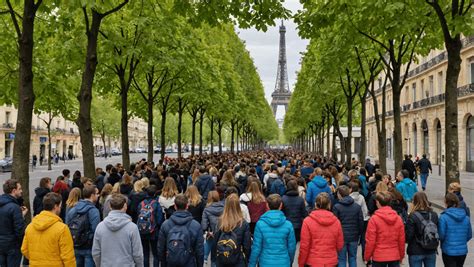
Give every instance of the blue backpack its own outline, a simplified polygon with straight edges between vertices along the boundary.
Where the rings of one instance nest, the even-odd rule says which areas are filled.
[[[283,196],[285,193],[286,189],[285,185],[281,179],[279,178],[272,183],[272,185],[270,191],[271,194],[280,194],[278,195]]]
[[[190,260],[194,256],[191,247],[191,234],[189,230],[189,226],[193,220],[184,225],[174,225],[169,232],[167,236],[167,246],[166,261],[168,265],[177,266],[185,266]]]
[[[140,234],[151,234],[155,232],[157,223],[155,220],[155,212],[157,212],[156,207],[155,207],[157,202],[155,198],[150,200],[143,200],[140,204],[140,208],[138,217],[137,224]]]

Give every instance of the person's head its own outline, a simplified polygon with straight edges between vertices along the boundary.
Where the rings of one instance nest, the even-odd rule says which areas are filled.
[[[81,182],[83,185],[84,186],[90,186],[94,185],[93,182],[93,180],[89,178],[85,177],[81,177]]]
[[[387,185],[391,182],[391,178],[390,175],[386,174],[384,176],[383,174],[382,181],[383,183]]]
[[[325,192],[318,194],[318,196],[316,198],[315,205],[316,209],[322,209],[330,211],[331,209],[331,202],[329,194]]]
[[[404,179],[404,178],[408,178],[409,176],[409,172],[407,170],[403,169],[404,170],[399,171],[397,175],[397,180],[400,181]]]
[[[135,182],[133,186],[133,190],[138,193],[138,192],[142,192],[144,187],[143,182],[140,180],[139,180]]]
[[[22,187],[20,183],[17,180],[13,179],[8,179],[3,185],[3,189],[4,193],[12,196],[17,199],[21,197],[22,195]]]
[[[413,204],[412,211],[410,212],[421,211],[431,211],[431,207],[426,194],[423,192],[416,192],[413,198]]]
[[[110,173],[113,167],[113,165],[111,164],[107,164],[106,167],[106,172],[109,173]]]
[[[94,185],[90,186],[85,186],[82,191],[82,195],[85,200],[88,200],[92,202],[92,203],[96,203],[96,202],[98,198],[99,192],[96,186]]]
[[[452,182],[454,183],[450,183],[448,187],[448,192],[451,193],[460,193],[461,191],[461,187],[459,183],[457,182]]]
[[[188,198],[183,194],[178,194],[175,198],[174,202],[175,204],[175,208],[178,212],[179,211],[187,210],[188,206]]]
[[[425,153],[424,155],[423,153],[422,158],[425,158],[426,160],[427,157]]]
[[[102,175],[103,169],[99,167],[97,167],[95,171],[96,175],[97,176],[98,176]]]
[[[349,187],[351,192],[359,192],[359,184],[355,182],[351,182],[348,184],[348,188]]]
[[[64,179],[68,179],[70,175],[70,170],[68,169],[63,169],[62,174],[64,178]]]
[[[353,169],[348,172],[348,177],[349,175],[350,180],[353,180],[357,178],[358,177],[358,173],[357,170]]]
[[[227,199],[230,195],[234,194],[238,195],[238,191],[236,187],[232,186],[231,186],[227,188],[225,192],[225,198]]]
[[[120,183],[116,183],[113,185],[112,192],[113,193],[120,193]]]
[[[219,193],[215,190],[211,190],[213,191],[209,191],[207,201],[207,206],[209,206],[214,203],[217,202],[221,201],[220,200]]]
[[[145,190],[147,194],[147,196],[152,198],[156,196],[158,189],[157,191],[157,186],[155,185],[150,185],[149,187],[145,188]]]
[[[231,231],[243,223],[243,216],[238,195],[233,193],[228,196],[225,202],[224,210],[219,220],[219,227],[222,231],[227,232]]]
[[[374,174],[375,180],[378,181],[382,181],[383,177],[383,173],[380,171],[376,171]]]
[[[172,177],[167,177],[165,180],[161,195],[165,198],[170,198],[174,197],[179,193],[177,189],[177,187],[175,181]]]
[[[280,196],[281,195],[276,194],[272,194],[268,196],[266,200],[267,202],[268,208],[271,210],[280,210],[282,207],[282,200]]]
[[[350,192],[350,190],[348,186],[344,185],[340,186],[339,186],[337,190],[338,197],[341,199],[347,196],[349,196]]]
[[[459,199],[456,194],[448,192],[445,196],[445,200],[446,208],[450,208],[454,207],[455,208],[459,207]]]
[[[314,169],[314,174],[317,176],[321,176],[323,172],[323,170],[322,169],[318,167],[319,168]]]
[[[131,185],[133,184],[133,180],[132,176],[131,176],[126,173],[125,173],[122,179],[123,179],[123,184],[127,185]]]
[[[80,188],[74,187],[69,193],[68,199],[66,201],[66,206],[70,208],[74,207],[78,202],[81,197],[81,192]]]
[[[261,191],[259,182],[255,181],[254,181],[250,183],[247,188],[247,193],[250,193],[251,195],[251,201],[256,204],[260,203],[266,200],[265,199],[265,198]]]
[[[46,194],[43,199],[43,210],[52,212],[53,213],[59,216],[59,215],[61,211],[61,205],[62,199],[61,195],[58,194],[53,192],[49,192],[51,193]]]
[[[287,190],[290,191],[298,191],[298,184],[296,180],[294,179],[292,179],[288,181],[287,186]]]
[[[202,200],[202,197],[199,192],[196,186],[192,185],[189,185],[186,190],[185,195],[189,200],[189,204],[192,206],[196,206],[200,204]]]
[[[110,204],[111,210],[115,210],[125,212],[127,209],[127,199],[124,195],[116,193],[113,193],[110,199]]]
[[[226,170],[222,178],[222,181],[224,181],[228,184],[233,184],[235,182],[233,174],[233,171],[231,170]]]
[[[73,175],[73,179],[76,180],[81,180],[81,178],[82,176],[80,171],[78,170],[76,170]]]
[[[199,167],[199,170],[200,174],[203,174],[207,172],[207,168],[203,165]]]
[[[108,184],[105,184],[100,193],[101,198],[104,198],[112,193],[113,187],[110,183],[106,183]]]
[[[39,185],[40,188],[51,189],[51,178],[47,177],[43,177],[45,178],[41,178]]]
[[[386,191],[381,191],[383,192],[377,192],[376,195],[376,203],[379,208],[382,207],[389,206],[391,202],[392,198],[392,194],[390,192]]]
[[[147,177],[143,177],[142,179],[141,177],[141,180],[143,184],[143,188],[146,188],[150,186],[150,182],[148,178]]]

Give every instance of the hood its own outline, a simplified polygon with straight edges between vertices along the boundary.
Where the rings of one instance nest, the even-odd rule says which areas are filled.
[[[83,214],[89,211],[89,209],[90,209],[95,207],[93,203],[89,201],[85,200],[81,200],[76,204],[75,209],[76,207],[76,212],[80,214]]]
[[[285,195],[290,196],[299,196],[299,192],[298,191],[290,190],[292,191],[287,191]]]
[[[384,207],[382,207],[376,210],[374,214],[375,215],[379,217],[383,220],[389,225],[394,225],[398,218],[400,218],[396,211],[391,208],[392,207],[386,206]]]
[[[191,213],[187,211],[177,211],[173,213],[173,214],[170,218],[171,221],[176,225],[184,225],[188,223],[189,221],[193,220],[193,217]]]
[[[16,199],[12,196],[8,194],[4,194],[0,196],[0,207],[5,205],[9,203],[19,204],[17,199]]]
[[[339,201],[338,203],[344,205],[348,206],[349,205],[353,204],[354,203],[354,199],[350,196],[346,196],[344,197],[340,200]]]
[[[279,178],[278,174],[272,173],[270,173],[268,174],[269,178]]]
[[[361,197],[362,199],[362,194],[361,196],[360,192],[354,192],[350,194],[350,197],[354,199],[355,201],[360,199]]]
[[[203,180],[201,181],[206,182],[210,179],[212,179],[212,177],[208,174],[204,174],[200,176],[199,179],[199,180]]]
[[[111,231],[115,232],[121,229],[126,225],[132,221],[131,217],[127,214],[123,212],[116,210],[112,210],[104,220],[104,225]]]
[[[454,192],[454,193],[458,198],[460,203],[461,202],[463,201],[463,197],[460,192]]]
[[[327,211],[327,210],[326,210],[321,209],[313,211],[310,215],[310,218],[315,221],[320,225],[327,226],[334,224],[338,219],[337,218],[332,212]]]
[[[44,209],[41,213],[33,218],[31,224],[34,229],[38,231],[44,231],[48,229],[53,225],[58,222],[62,222],[61,218],[59,217],[55,214],[49,211],[44,211]]]
[[[315,176],[312,181],[318,188],[325,188],[325,187],[329,185],[327,185],[327,181],[321,176]]]
[[[50,189],[41,187],[39,187],[35,189],[35,192],[36,196],[40,197],[44,197],[47,193],[51,192]]]
[[[283,212],[279,210],[269,210],[262,215],[259,220],[261,220],[265,222],[267,224],[272,227],[278,227],[282,225],[286,222],[286,218]]]
[[[449,208],[443,211],[442,214],[445,214],[450,217],[457,222],[462,222],[465,218],[467,215],[465,209],[461,208],[457,208],[451,207],[453,208]]]
[[[215,216],[219,217],[218,216],[222,215],[222,213],[224,209],[224,201],[222,200],[223,201],[216,202],[212,204],[207,208],[206,208],[209,213],[211,213],[211,215]]]

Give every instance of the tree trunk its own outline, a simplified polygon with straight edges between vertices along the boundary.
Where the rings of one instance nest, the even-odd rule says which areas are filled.
[[[351,167],[352,151],[352,135],[353,109],[353,97],[351,94],[350,99],[347,99],[347,114],[347,137],[344,142],[346,155],[346,166],[350,168]],[[352,94],[352,90],[349,90],[349,93]]]
[[[327,153],[326,153],[328,158],[330,158],[330,135],[331,137],[330,129],[331,125],[330,118],[330,113],[331,112],[327,111],[327,145],[326,143],[327,149]]]
[[[336,140],[337,135],[336,132],[335,128],[333,125],[332,142],[332,146],[331,155],[332,159],[337,161],[337,157]]]
[[[393,108],[394,128],[393,135],[394,143],[393,152],[393,156],[395,163],[395,177],[397,172],[401,170],[403,157],[403,145],[401,133],[402,128],[400,114],[401,113],[400,106],[400,98],[401,90],[399,82],[400,72],[398,74],[394,79],[395,82],[392,85],[393,97],[392,95],[393,103]],[[394,70],[394,75],[396,75],[395,72]],[[393,68],[396,69],[398,68]]]
[[[121,89],[121,126],[122,160],[122,164],[125,169],[126,170],[130,171],[130,151],[129,146],[128,123],[128,94],[129,88],[126,84],[123,76],[120,77]]]
[[[148,111],[147,118],[147,146],[148,146],[147,159],[148,162],[153,162],[154,151],[153,134],[153,122],[154,118],[153,109],[153,103],[152,90],[150,90],[148,96],[149,96],[147,100]]]
[[[178,158],[179,160],[182,156],[182,138],[181,134],[182,130],[182,118],[185,107],[185,106],[181,98],[178,101],[178,122],[177,135],[178,153]]]
[[[192,117],[192,128],[191,145],[191,156],[193,157],[195,154],[195,147],[196,139],[195,141],[196,134],[196,130],[197,116],[197,112],[193,112],[195,111],[193,110],[191,115]]]
[[[51,141],[51,124],[52,120],[50,118],[48,125],[47,123],[48,140],[48,170],[52,170],[52,164],[51,159],[52,153],[51,153],[52,148]]]
[[[203,126],[205,110],[202,106],[199,112],[200,117],[199,122],[199,155],[201,156],[203,153]]]
[[[166,122],[167,112],[166,107],[163,107],[163,109],[161,113],[161,130],[160,128],[161,148],[160,159],[163,160],[165,156],[166,150]]]
[[[222,133],[223,123],[220,119],[218,122],[218,132],[217,130],[218,135],[218,139],[219,145],[218,144],[219,149],[219,153],[221,156],[222,152]]]
[[[211,145],[210,152],[212,155],[214,152],[214,145],[213,141],[214,135],[213,137],[214,133],[214,121],[213,116],[211,116],[210,121],[210,141]]]
[[[235,142],[234,144],[235,130],[235,124],[236,124],[234,120],[231,120],[231,151],[232,155],[234,152],[234,148]]]
[[[361,135],[360,142],[359,161],[363,167],[364,165],[365,167],[366,155],[366,144],[367,140],[366,131],[366,106],[367,89],[365,89],[365,91],[360,100],[361,102]]]
[[[445,104],[445,165],[445,183],[446,191],[450,183],[460,181],[459,164],[459,151],[458,128],[458,101],[457,103],[458,92],[457,87],[459,75],[461,67],[461,60],[460,53],[462,46],[460,36],[459,34],[452,38],[447,39],[445,36],[445,41],[448,57],[448,63],[446,75]]]

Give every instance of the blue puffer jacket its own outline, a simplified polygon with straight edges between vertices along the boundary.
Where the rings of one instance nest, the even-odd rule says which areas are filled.
[[[250,259],[249,263],[249,267],[255,267],[257,263],[262,267],[273,266],[291,266],[295,255],[296,245],[295,235],[292,224],[287,220],[283,212],[279,210],[270,210],[261,216],[256,225]]]
[[[312,209],[314,206],[317,195],[322,192],[325,192],[331,195],[331,190],[328,185],[327,181],[321,176],[315,176],[312,181],[308,184],[308,187],[306,196],[306,200],[308,204]]]
[[[347,196],[342,198],[338,203],[334,205],[333,211],[336,216],[340,221],[342,226],[344,237],[344,242],[352,242],[359,241],[360,237],[362,234],[364,226],[364,222],[362,213],[361,206],[357,204],[351,196]]]
[[[396,186],[396,189],[401,193],[403,197],[406,202],[411,202],[415,193],[418,191],[416,184],[409,178],[404,178],[403,180],[399,182]]]
[[[359,175],[358,178],[361,184],[360,192],[361,192],[364,197],[368,197],[367,196],[369,192],[368,190],[367,179],[365,176],[361,175]]]
[[[23,218],[21,209],[18,200],[12,196],[8,194],[4,194],[0,196],[0,252],[6,252],[12,248],[20,248],[23,238],[26,224]]]
[[[443,253],[452,256],[457,256],[466,255],[468,252],[467,243],[472,237],[472,230],[470,220],[466,213],[464,209],[460,208],[449,208],[442,212],[439,221],[438,228],[438,232],[441,243],[441,248]]]

